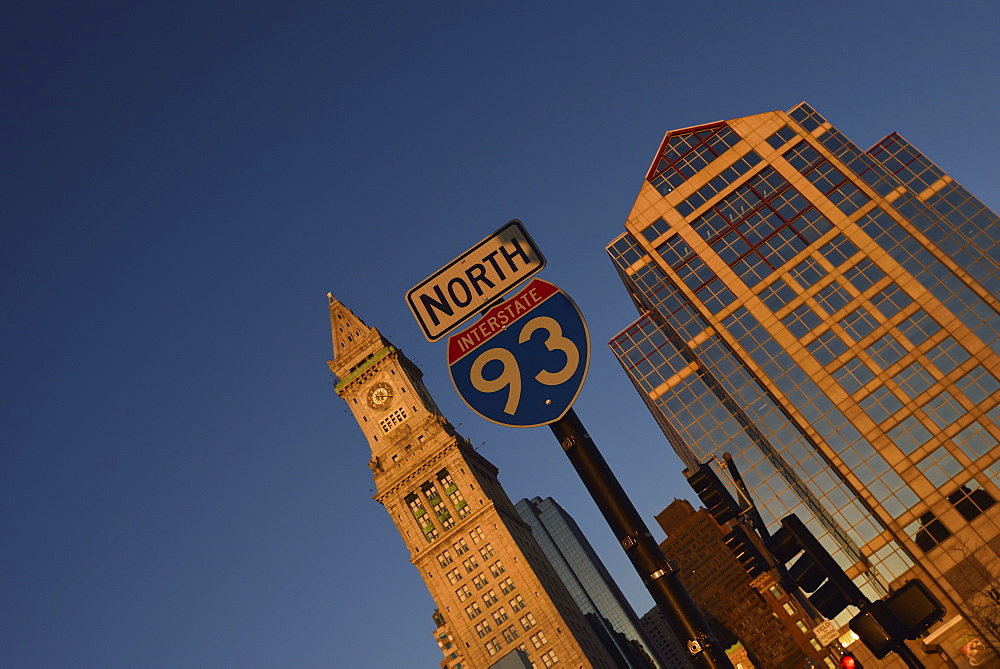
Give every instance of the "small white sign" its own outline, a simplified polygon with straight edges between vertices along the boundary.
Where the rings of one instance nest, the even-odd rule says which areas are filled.
[[[428,341],[436,341],[469,318],[480,312],[518,285],[544,268],[546,260],[520,222],[515,218],[406,293],[406,302]]]
[[[813,630],[814,636],[824,647],[829,645],[839,638],[838,630],[832,621],[826,620],[817,625]]]

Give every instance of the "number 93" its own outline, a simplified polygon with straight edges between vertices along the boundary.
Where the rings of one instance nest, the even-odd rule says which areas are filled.
[[[471,382],[475,389],[485,393],[493,393],[509,387],[508,394],[504,409],[505,413],[512,415],[516,412],[520,398],[522,386],[522,378],[515,356],[507,349],[498,347],[487,350],[478,356],[471,366]],[[536,330],[543,329],[548,333],[545,344],[548,351],[562,351],[566,357],[565,365],[559,371],[551,372],[544,369],[533,377],[540,383],[551,386],[560,385],[571,378],[579,366],[580,356],[577,346],[569,339],[563,336],[561,327],[555,319],[547,316],[539,316],[528,321],[521,330],[518,337],[518,343],[522,344],[528,341]],[[495,378],[487,379],[483,374],[484,367],[492,361],[499,361],[502,365],[501,371]]]

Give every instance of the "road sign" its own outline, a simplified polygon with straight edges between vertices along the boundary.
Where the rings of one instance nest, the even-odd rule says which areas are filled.
[[[520,221],[514,219],[406,293],[407,303],[428,341],[436,341],[468,319],[486,308],[512,289],[544,268],[546,261]]]
[[[452,380],[459,394],[469,407],[485,418],[499,424],[515,427],[533,427],[555,422],[567,413],[581,390],[589,363],[589,334],[582,315],[569,296],[551,283],[535,278],[517,294],[490,310],[474,325],[448,338],[448,364]]]
[[[814,635],[821,645],[825,647],[838,640],[839,636],[838,629],[835,624],[828,620],[824,620],[817,625],[813,630]]]

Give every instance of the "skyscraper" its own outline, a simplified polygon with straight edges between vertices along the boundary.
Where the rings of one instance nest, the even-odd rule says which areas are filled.
[[[410,552],[411,559],[437,605],[435,635],[444,655],[443,665],[452,669],[486,668],[522,650],[537,668],[555,665],[607,667],[615,666],[497,480],[498,470],[457,433],[440,412],[422,382],[420,370],[374,328],[368,326],[330,294],[329,301],[334,357],[328,364],[337,379],[335,391],[347,403],[363,431],[372,453],[369,463],[377,488],[375,499],[385,507]]]
[[[805,103],[796,108],[670,131],[657,151],[622,233],[607,248],[641,316],[609,343],[676,452],[688,468],[731,451],[769,526],[791,512],[800,516],[873,600],[912,576],[933,584],[949,609],[938,641],[953,658],[964,643],[996,643],[983,621],[991,590],[1000,579],[1000,426],[1000,312],[996,215],[896,133],[864,152]]]
[[[612,655],[620,657],[622,665],[629,669],[643,669],[666,666],[649,639],[638,617],[571,516],[553,499],[536,497],[530,500],[522,499],[515,506],[518,513],[529,526],[538,543],[577,604],[609,648]],[[681,649],[675,638],[674,644]]]

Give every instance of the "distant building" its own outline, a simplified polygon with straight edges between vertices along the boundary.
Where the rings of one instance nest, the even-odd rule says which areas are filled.
[[[435,635],[444,656],[441,666],[450,669],[479,669],[489,667],[511,654],[514,661],[522,650],[536,667],[563,666],[617,667],[498,482],[498,470],[455,431],[442,415],[423,384],[419,369],[376,330],[364,323],[331,295],[329,301],[334,357],[329,366],[337,379],[335,391],[350,407],[370,446],[370,466],[377,489],[376,500],[385,507],[408,549],[413,563],[437,605]]]
[[[705,509],[695,510],[687,500],[675,500],[655,518],[668,537],[659,545],[666,557],[679,566],[681,581],[712,627],[723,646],[729,648],[741,642],[750,661],[759,669],[800,669],[808,658],[819,666],[836,667],[839,653],[826,651],[812,636],[812,620],[767,574],[752,580],[724,542],[724,530]]]
[[[655,606],[639,619],[640,620],[651,641],[660,651],[670,669],[693,669],[693,665],[687,652],[680,644],[672,630],[671,626],[658,606]]]
[[[972,648],[1000,644],[990,626],[991,594],[1000,586],[1000,311],[1000,218],[899,135],[891,134],[864,152],[805,103],[790,109],[669,131],[656,153],[625,225],[626,231],[607,247],[640,317],[611,341],[611,346],[676,453],[689,468],[731,451],[769,528],[791,512],[799,516],[872,600],[915,576],[934,588],[949,612],[924,643],[939,646],[956,663]]]
[[[659,655],[634,611],[580,529],[570,515],[552,499],[536,497],[530,500],[522,499],[515,506],[522,519],[530,526],[534,536],[578,606],[591,623],[619,664],[627,669],[644,669],[670,666]],[[673,645],[679,650],[680,646],[674,637]]]

